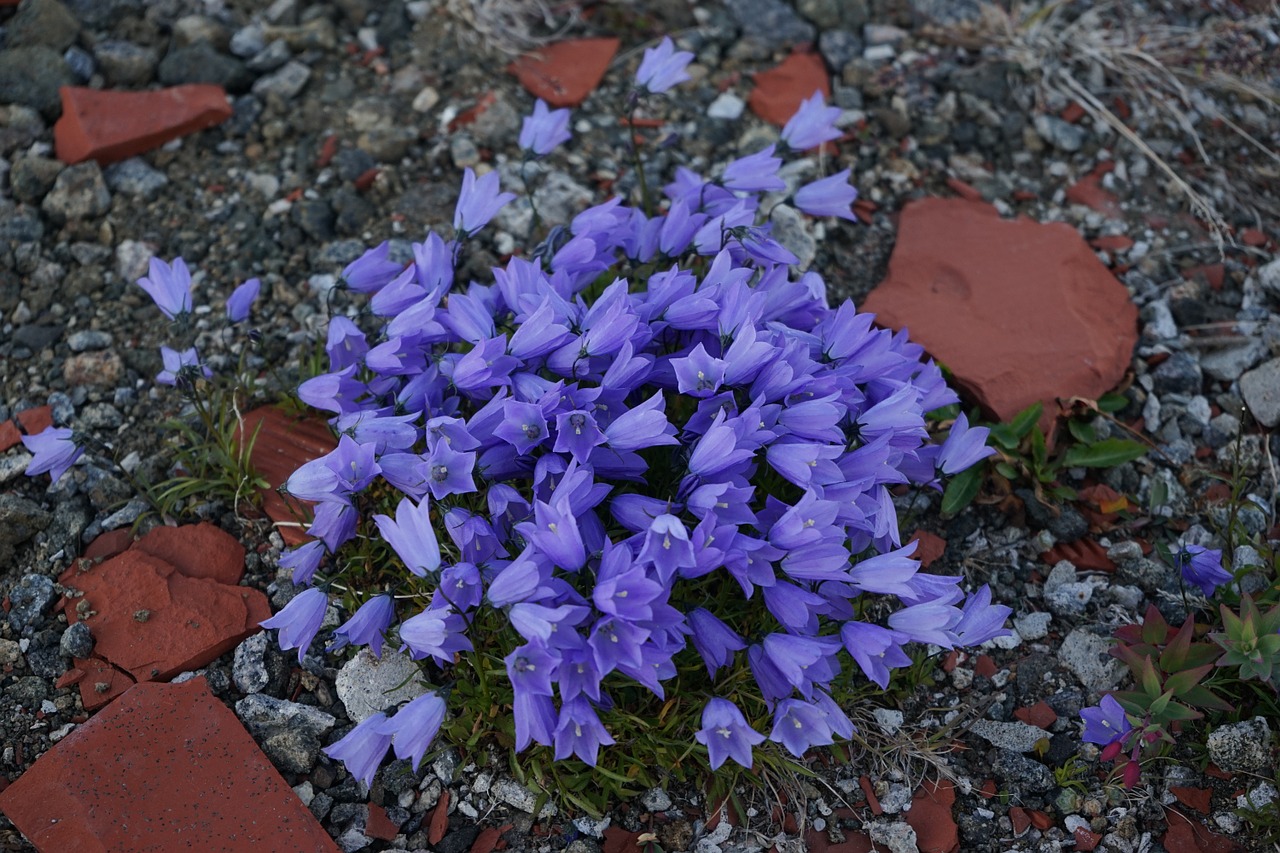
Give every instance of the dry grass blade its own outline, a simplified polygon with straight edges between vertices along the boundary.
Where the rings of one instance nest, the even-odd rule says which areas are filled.
[[[1190,210],[1207,225],[1220,253],[1231,230],[1219,209],[1222,202],[1234,202],[1241,210],[1271,210],[1273,203],[1262,190],[1274,177],[1280,154],[1227,115],[1211,95],[1235,97],[1256,104],[1264,111],[1280,113],[1280,91],[1268,77],[1267,51],[1254,36],[1274,28],[1276,15],[1257,15],[1237,21],[1216,20],[1197,28],[1175,26],[1141,15],[1125,4],[1107,3],[1081,10],[1080,5],[1056,1],[1025,15],[1017,5],[1012,11],[985,4],[977,21],[944,34],[955,43],[993,47],[1037,81],[1040,102],[1053,96],[1077,102],[1097,123],[1109,127],[1135,147],[1187,201]],[[1210,190],[1170,161],[1105,103],[1104,96],[1120,92],[1132,103],[1158,112],[1180,131],[1209,170]],[[1198,128],[1215,122],[1262,156],[1265,165],[1245,165],[1246,175],[1226,175],[1224,164],[1212,157]]]

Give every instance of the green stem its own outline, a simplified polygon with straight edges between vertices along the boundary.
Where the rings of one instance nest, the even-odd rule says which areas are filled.
[[[636,142],[636,136],[635,115],[638,102],[630,108],[627,120],[629,135],[628,141],[633,165],[637,176],[639,187],[641,191],[642,205],[646,216],[653,216],[653,207],[645,173],[640,159],[639,148]]]

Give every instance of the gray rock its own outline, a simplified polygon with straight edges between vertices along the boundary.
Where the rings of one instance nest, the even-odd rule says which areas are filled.
[[[882,708],[875,708],[872,712],[873,717],[884,734],[891,736],[897,733],[902,727],[904,720],[904,714],[901,710]]]
[[[154,49],[123,40],[104,40],[94,45],[93,49],[94,57],[104,76],[109,83],[115,86],[143,86],[150,82],[155,73],[158,56]]]
[[[60,647],[59,631],[49,628],[36,632],[32,637],[25,656],[27,665],[33,674],[49,680],[57,679],[68,669]]]
[[[133,281],[147,274],[150,260],[154,255],[154,248],[150,245],[141,241],[129,240],[124,240],[117,247],[115,253],[115,267],[118,274],[127,281]]]
[[[283,39],[293,51],[302,51],[312,49],[329,50],[335,47],[337,42],[337,33],[333,24],[327,17],[318,17],[296,26],[269,26],[264,28],[263,35],[267,41]]]
[[[9,593],[10,606],[8,621],[11,628],[20,635],[30,635],[38,624],[44,611],[52,602],[55,596],[54,584],[50,578],[42,575],[29,574],[22,577]],[[8,527],[4,504],[0,502],[0,523],[4,528]],[[6,498],[27,503],[31,503],[15,496],[0,496],[0,499]],[[47,520],[48,514],[40,510]]]
[[[303,198],[293,205],[290,212],[290,218],[302,231],[315,240],[330,240],[334,235],[334,214],[329,204],[322,199],[315,199]]]
[[[471,135],[480,146],[495,148],[508,144],[519,132],[522,122],[522,118],[519,112],[507,97],[498,92],[494,100],[477,118],[469,129]]]
[[[1100,692],[1116,687],[1126,670],[1121,662],[1108,654],[1111,644],[1109,640],[1082,629],[1075,629],[1067,636],[1058,651],[1059,660],[1074,673],[1083,685],[1093,692]]]
[[[261,98],[274,96],[287,101],[296,96],[305,86],[311,75],[311,70],[305,63],[294,60],[289,62],[269,75],[260,78],[252,85],[252,93]]]
[[[211,18],[195,14],[183,16],[174,22],[172,28],[172,36],[173,44],[180,47],[202,42],[207,42],[220,51],[229,48],[230,34],[224,26]]]
[[[333,164],[341,178],[345,181],[353,181],[360,176],[377,165],[377,161],[367,152],[357,148],[342,148],[333,159]]]
[[[87,405],[82,411],[80,417],[80,423],[83,427],[93,430],[116,430],[124,423],[124,418],[118,409],[106,401]]]
[[[137,198],[151,200],[170,181],[166,175],[153,167],[140,157],[134,157],[108,166],[104,173],[107,184],[112,190]]]
[[[738,96],[730,92],[723,92],[708,106],[707,113],[708,118],[723,120],[736,120],[740,118],[745,108],[745,102]]]
[[[1021,614],[1014,618],[1014,627],[1020,637],[1025,641],[1031,641],[1042,639],[1047,636],[1052,617],[1047,611]]]
[[[56,119],[61,113],[60,87],[74,85],[74,76],[59,51],[40,45],[14,47],[0,52],[0,103],[19,104],[38,110],[46,119]]]
[[[916,831],[909,823],[898,821],[894,822],[882,821],[868,823],[865,827],[873,842],[883,845],[892,853],[917,853],[918,847]]]
[[[314,707],[258,694],[250,694],[235,704],[235,711],[252,735],[259,741],[264,752],[280,770],[299,773],[311,772],[322,748],[321,737],[332,729],[336,722],[333,716]]]
[[[649,812],[665,812],[672,808],[672,802],[670,797],[663,788],[654,787],[645,792],[641,798],[641,803]]]
[[[1258,268],[1255,273],[1259,286],[1275,299],[1280,300],[1280,257]]]
[[[999,748],[1020,753],[1029,752],[1036,748],[1037,744],[1049,736],[1044,730],[1023,722],[1000,722],[983,719],[975,722],[969,727],[971,731]]]
[[[232,36],[229,42],[229,49],[232,54],[244,59],[254,56],[266,47],[267,43],[262,25],[255,22],[236,31]]]
[[[1176,339],[1179,334],[1177,323],[1166,299],[1159,299],[1149,303],[1141,309],[1140,316],[1144,324],[1144,336],[1151,341],[1168,341]]]
[[[232,668],[232,679],[238,690],[246,694],[258,694],[270,683],[271,676],[266,664],[266,655],[269,644],[268,633],[262,632],[247,638],[235,650]]]
[[[532,814],[538,798],[529,789],[510,778],[503,777],[494,782],[491,789],[491,795],[499,801],[528,814]],[[544,819],[554,816],[557,812],[555,805],[548,800],[537,817]]]
[[[42,211],[57,223],[101,216],[110,210],[111,196],[98,164],[92,160],[65,168],[58,176],[51,191],[45,197],[41,206]]]
[[[1055,565],[1044,583],[1043,593],[1046,602],[1054,614],[1063,616],[1083,613],[1092,596],[1094,588],[1092,584],[1078,580],[1076,568],[1070,561],[1062,560]]]
[[[1205,354],[1200,359],[1202,370],[1211,377],[1226,382],[1232,382],[1240,378],[1242,374],[1260,362],[1267,354],[1267,348],[1261,339],[1252,338],[1241,344],[1231,346]]]
[[[1175,352],[1167,359],[1158,365],[1152,373],[1155,393],[1159,395],[1172,394],[1194,395],[1200,392],[1203,381],[1202,373],[1199,362],[1192,356],[1184,352]]]
[[[1038,135],[1056,149],[1067,152],[1074,152],[1081,149],[1087,134],[1086,128],[1072,124],[1058,117],[1045,114],[1037,114],[1034,119],[1034,127]]]
[[[110,333],[99,330],[78,330],[67,337],[67,344],[72,352],[98,351],[108,348],[113,343]]]
[[[906,39],[908,33],[899,27],[881,23],[869,23],[863,26],[863,39],[867,46],[890,45],[897,45]]]
[[[1280,424],[1280,357],[1269,361],[1241,376],[1239,382],[1241,393],[1247,406],[1255,419],[1265,427],[1272,428]]]
[[[16,161],[12,166],[9,175],[10,187],[14,198],[20,201],[37,204],[41,201],[53,186],[56,179],[63,166],[58,160],[36,156],[28,156]]]
[[[1213,731],[1209,736],[1206,743],[1210,757],[1219,768],[1228,772],[1250,772],[1263,770],[1270,765],[1271,732],[1267,719],[1261,716],[1257,716],[1250,720],[1224,726]]]
[[[400,126],[388,126],[367,131],[358,137],[357,146],[380,162],[393,163],[400,161],[418,139],[418,133],[415,128]]]
[[[868,3],[864,0],[797,0],[796,6],[800,14],[817,26],[820,32],[842,28],[849,31],[857,31],[867,22],[869,15]]]
[[[79,30],[79,24],[73,15],[57,0],[26,0],[19,5],[17,12],[7,24],[6,43],[15,46],[43,45],[61,53],[75,43]]]
[[[95,644],[91,631],[87,623],[80,621],[69,626],[63,634],[60,641],[60,649],[63,655],[73,658],[86,659],[91,655]]]
[[[266,46],[247,60],[246,65],[249,70],[258,73],[264,73],[274,71],[282,66],[292,58],[293,54],[287,44],[282,39],[277,39]]]
[[[21,205],[15,210],[4,211],[0,218],[0,239],[22,244],[38,243],[43,238],[44,228],[39,215],[35,210],[25,205]],[[0,88],[3,88],[3,80],[0,78]]]
[[[824,29],[819,35],[818,45],[820,53],[828,65],[838,74],[843,70],[845,66],[863,54],[864,44],[855,33],[844,29]]]
[[[89,82],[96,70],[96,66],[93,57],[83,49],[73,45],[63,52],[63,58],[78,83],[84,84]]]
[[[1020,789],[1029,790],[1033,792],[1047,792],[1055,787],[1054,777],[1047,767],[1036,761],[1018,753],[1002,749],[996,749],[994,760],[990,763],[994,773],[1003,779],[1014,784]]]
[[[336,679],[336,691],[353,722],[360,722],[377,713],[391,708],[425,694],[430,686],[421,678],[419,666],[406,655],[384,648],[382,659],[376,658],[368,648],[363,648],[339,670]]]
[[[171,49],[160,63],[157,70],[160,81],[167,85],[206,83],[220,85],[232,92],[241,92],[247,89],[253,77],[240,59],[219,52],[208,41],[201,41],[185,46]]]
[[[812,42],[815,35],[815,28],[800,17],[795,10],[781,0],[738,0],[727,7],[740,28],[744,38],[756,40],[772,49],[798,42]]]

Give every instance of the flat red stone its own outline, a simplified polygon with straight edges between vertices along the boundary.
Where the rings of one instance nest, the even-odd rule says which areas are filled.
[[[775,68],[754,75],[755,86],[748,98],[748,106],[759,118],[782,127],[793,116],[803,100],[812,96],[815,91],[820,91],[826,99],[830,97],[830,82],[827,70],[820,56],[809,53],[796,53],[789,56]]]
[[[1053,565],[1062,560],[1068,560],[1079,569],[1098,571],[1114,572],[1116,568],[1115,563],[1108,557],[1105,549],[1092,539],[1084,538],[1071,543],[1059,543],[1041,555],[1042,561],[1049,565]]]
[[[587,38],[557,42],[520,57],[509,65],[508,69],[531,94],[544,100],[553,107],[578,106],[598,86],[619,48],[620,40],[616,38]]]
[[[0,454],[18,445],[21,441],[22,434],[16,425],[11,419],[0,423]]]
[[[62,586],[84,592],[82,597],[64,599],[64,609],[70,624],[80,620],[78,607],[85,607],[94,614],[86,618],[95,638],[95,655],[128,672],[138,681],[165,680],[181,672],[204,666],[259,630],[258,622],[269,614],[269,604],[261,592],[249,588],[227,585],[205,578],[191,578],[178,571],[172,564],[133,548],[84,572],[73,566],[58,579]]]
[[[150,91],[103,91],[77,87],[60,88],[63,110],[54,130],[57,158],[66,163],[76,163],[91,159],[105,165],[149,151],[171,140],[220,124],[233,114],[222,87],[209,84],[191,84]]]
[[[1057,713],[1043,700],[1030,707],[1019,708],[1014,711],[1014,715],[1018,720],[1045,730],[1049,729],[1057,719]]]
[[[380,805],[370,804],[365,829],[365,834],[372,838],[385,841],[392,841],[399,832],[398,828],[389,818],[384,808]]]
[[[918,850],[922,853],[952,853],[959,850],[958,830],[952,815],[952,808],[955,801],[954,786],[948,779],[936,781],[925,781],[913,797],[912,807],[906,816],[906,821],[916,832]]]
[[[1053,826],[1053,819],[1045,812],[1038,810],[1031,810],[1029,813],[1032,824],[1038,829],[1045,830]]]
[[[1209,789],[1173,786],[1168,790],[1183,804],[1205,814],[1210,813],[1212,791]]]
[[[78,684],[83,705],[86,711],[93,711],[105,706],[132,687],[137,681],[126,673],[99,658],[77,659],[74,668],[82,673],[74,683]]]
[[[1103,837],[1082,827],[1079,827],[1072,832],[1076,843],[1076,849],[1087,853],[1096,849]]]
[[[158,526],[154,528],[137,541],[133,548],[169,562],[179,571],[191,578],[207,578],[232,586],[239,584],[244,572],[245,550],[237,539],[209,522],[202,522],[198,524],[175,527]]]
[[[1213,832],[1206,828],[1200,821],[1190,817],[1173,808],[1166,808],[1166,819],[1168,828],[1161,842],[1170,853],[1235,853],[1244,849],[1241,845],[1231,839]]]
[[[854,830],[843,830],[845,840],[837,844],[832,844],[826,831],[818,831],[810,828],[805,834],[808,853],[873,853],[877,848],[866,833]]]
[[[128,549],[133,544],[133,537],[131,531],[126,528],[121,528],[98,535],[85,550],[82,556],[87,559],[94,560],[104,560],[117,555]]]
[[[1012,826],[1015,837],[1019,837],[1028,831],[1031,825],[1031,818],[1025,809],[1015,806],[1009,809],[1008,815],[1012,823]]]
[[[15,418],[26,435],[36,435],[53,425],[51,406],[45,405],[20,412]]]
[[[928,531],[918,530],[914,535],[911,540],[919,543],[916,550],[912,556],[916,559],[920,560],[922,569],[928,569],[930,565],[942,556],[946,547],[946,540]]]
[[[1065,197],[1070,202],[1086,206],[1107,216],[1118,216],[1121,211],[1118,201],[1115,196],[1101,185],[1101,176],[1094,173],[1081,179],[1066,190]]]
[[[1134,245],[1134,241],[1129,237],[1125,235],[1108,235],[1095,238],[1090,241],[1091,245],[1100,250],[1115,252],[1116,251],[1126,251]]]
[[[0,796],[0,808],[41,853],[92,853],[173,850],[237,853],[252,850],[301,850],[334,853],[339,849],[274,768],[232,712],[211,694],[203,678],[179,684],[138,684],[107,709],[80,726],[44,755]]]
[[[448,809],[451,793],[447,790],[443,790],[440,795],[430,821],[428,831],[428,843],[434,846],[444,837],[448,821]]]
[[[994,677],[998,669],[993,659],[988,654],[982,654],[977,657],[974,663],[973,669],[975,674],[988,678]]]
[[[250,457],[256,472],[269,483],[270,489],[262,493],[264,511],[272,519],[286,544],[296,546],[310,540],[303,528],[312,516],[307,502],[282,496],[277,490],[299,466],[307,462],[325,455],[335,449],[337,444],[326,422],[318,418],[292,418],[277,407],[263,407],[246,413],[243,419],[244,432],[255,437]]]
[[[1129,366],[1137,333],[1137,312],[1124,287],[1110,274],[1072,227],[1063,223],[1041,224],[1028,219],[1003,220],[992,206],[959,199],[930,199],[909,203],[901,214],[898,240],[890,262],[888,277],[869,296],[861,309],[877,314],[879,324],[895,329],[908,328],[911,338],[952,371],[960,388],[992,417],[1007,422],[1033,402],[1044,402],[1046,433],[1052,426],[1057,397],[1081,396],[1095,399],[1118,384]]]

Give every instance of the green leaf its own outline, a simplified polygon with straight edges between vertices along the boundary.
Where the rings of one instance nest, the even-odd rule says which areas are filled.
[[[958,474],[947,483],[944,493],[941,508],[943,515],[953,515],[968,506],[978,494],[982,485],[984,465],[975,465]]]
[[[1126,439],[1110,438],[1088,445],[1077,445],[1068,449],[1062,458],[1063,465],[1067,467],[1085,467],[1104,468],[1116,466],[1142,457],[1146,452],[1146,447],[1138,442]]]
[[[1067,426],[1070,433],[1076,440],[1084,444],[1094,444],[1097,440],[1097,433],[1092,423],[1073,418],[1067,421]]]
[[[1203,715],[1199,712],[1177,702],[1169,701],[1159,713],[1160,718],[1166,721],[1186,721],[1200,719]],[[1153,704],[1153,714],[1155,713]]]
[[[1038,473],[1044,471],[1046,467],[1047,457],[1047,452],[1045,438],[1043,432],[1037,428],[1031,434],[1031,449],[1034,466]]]
[[[1165,688],[1172,694],[1180,697],[1184,695],[1192,688],[1196,686],[1215,668],[1212,663],[1195,669],[1178,672],[1168,678],[1165,682]]]
[[[1155,699],[1151,703],[1148,709],[1152,716],[1157,718],[1161,717],[1166,709],[1170,705],[1173,695],[1171,691],[1165,691]]]
[[[1141,668],[1136,674],[1138,680],[1147,695],[1153,697],[1157,697],[1163,692],[1161,680],[1151,657],[1145,657]]]
[[[1041,418],[1043,411],[1043,406],[1042,402],[1036,402],[1016,415],[1009,425],[1013,433],[1020,438],[1026,437]]]
[[[1160,668],[1166,672],[1177,672],[1185,668],[1187,656],[1194,631],[1194,620],[1188,618],[1169,643],[1160,658]]]
[[[994,424],[990,429],[990,437],[993,442],[1001,448],[1011,452],[1016,450],[1020,442],[1020,438],[1008,424]]]
[[[1016,468],[1012,465],[1002,461],[995,464],[995,471],[1008,480],[1013,481],[1018,479],[1019,474]]]
[[[1185,702],[1196,707],[1211,710],[1229,712],[1234,710],[1234,706],[1216,695],[1210,690],[1202,685],[1198,685],[1183,692],[1180,697]]]
[[[1112,414],[1125,408],[1128,404],[1128,399],[1121,394],[1111,392],[1100,396],[1096,402],[1097,406],[1100,411]]]

